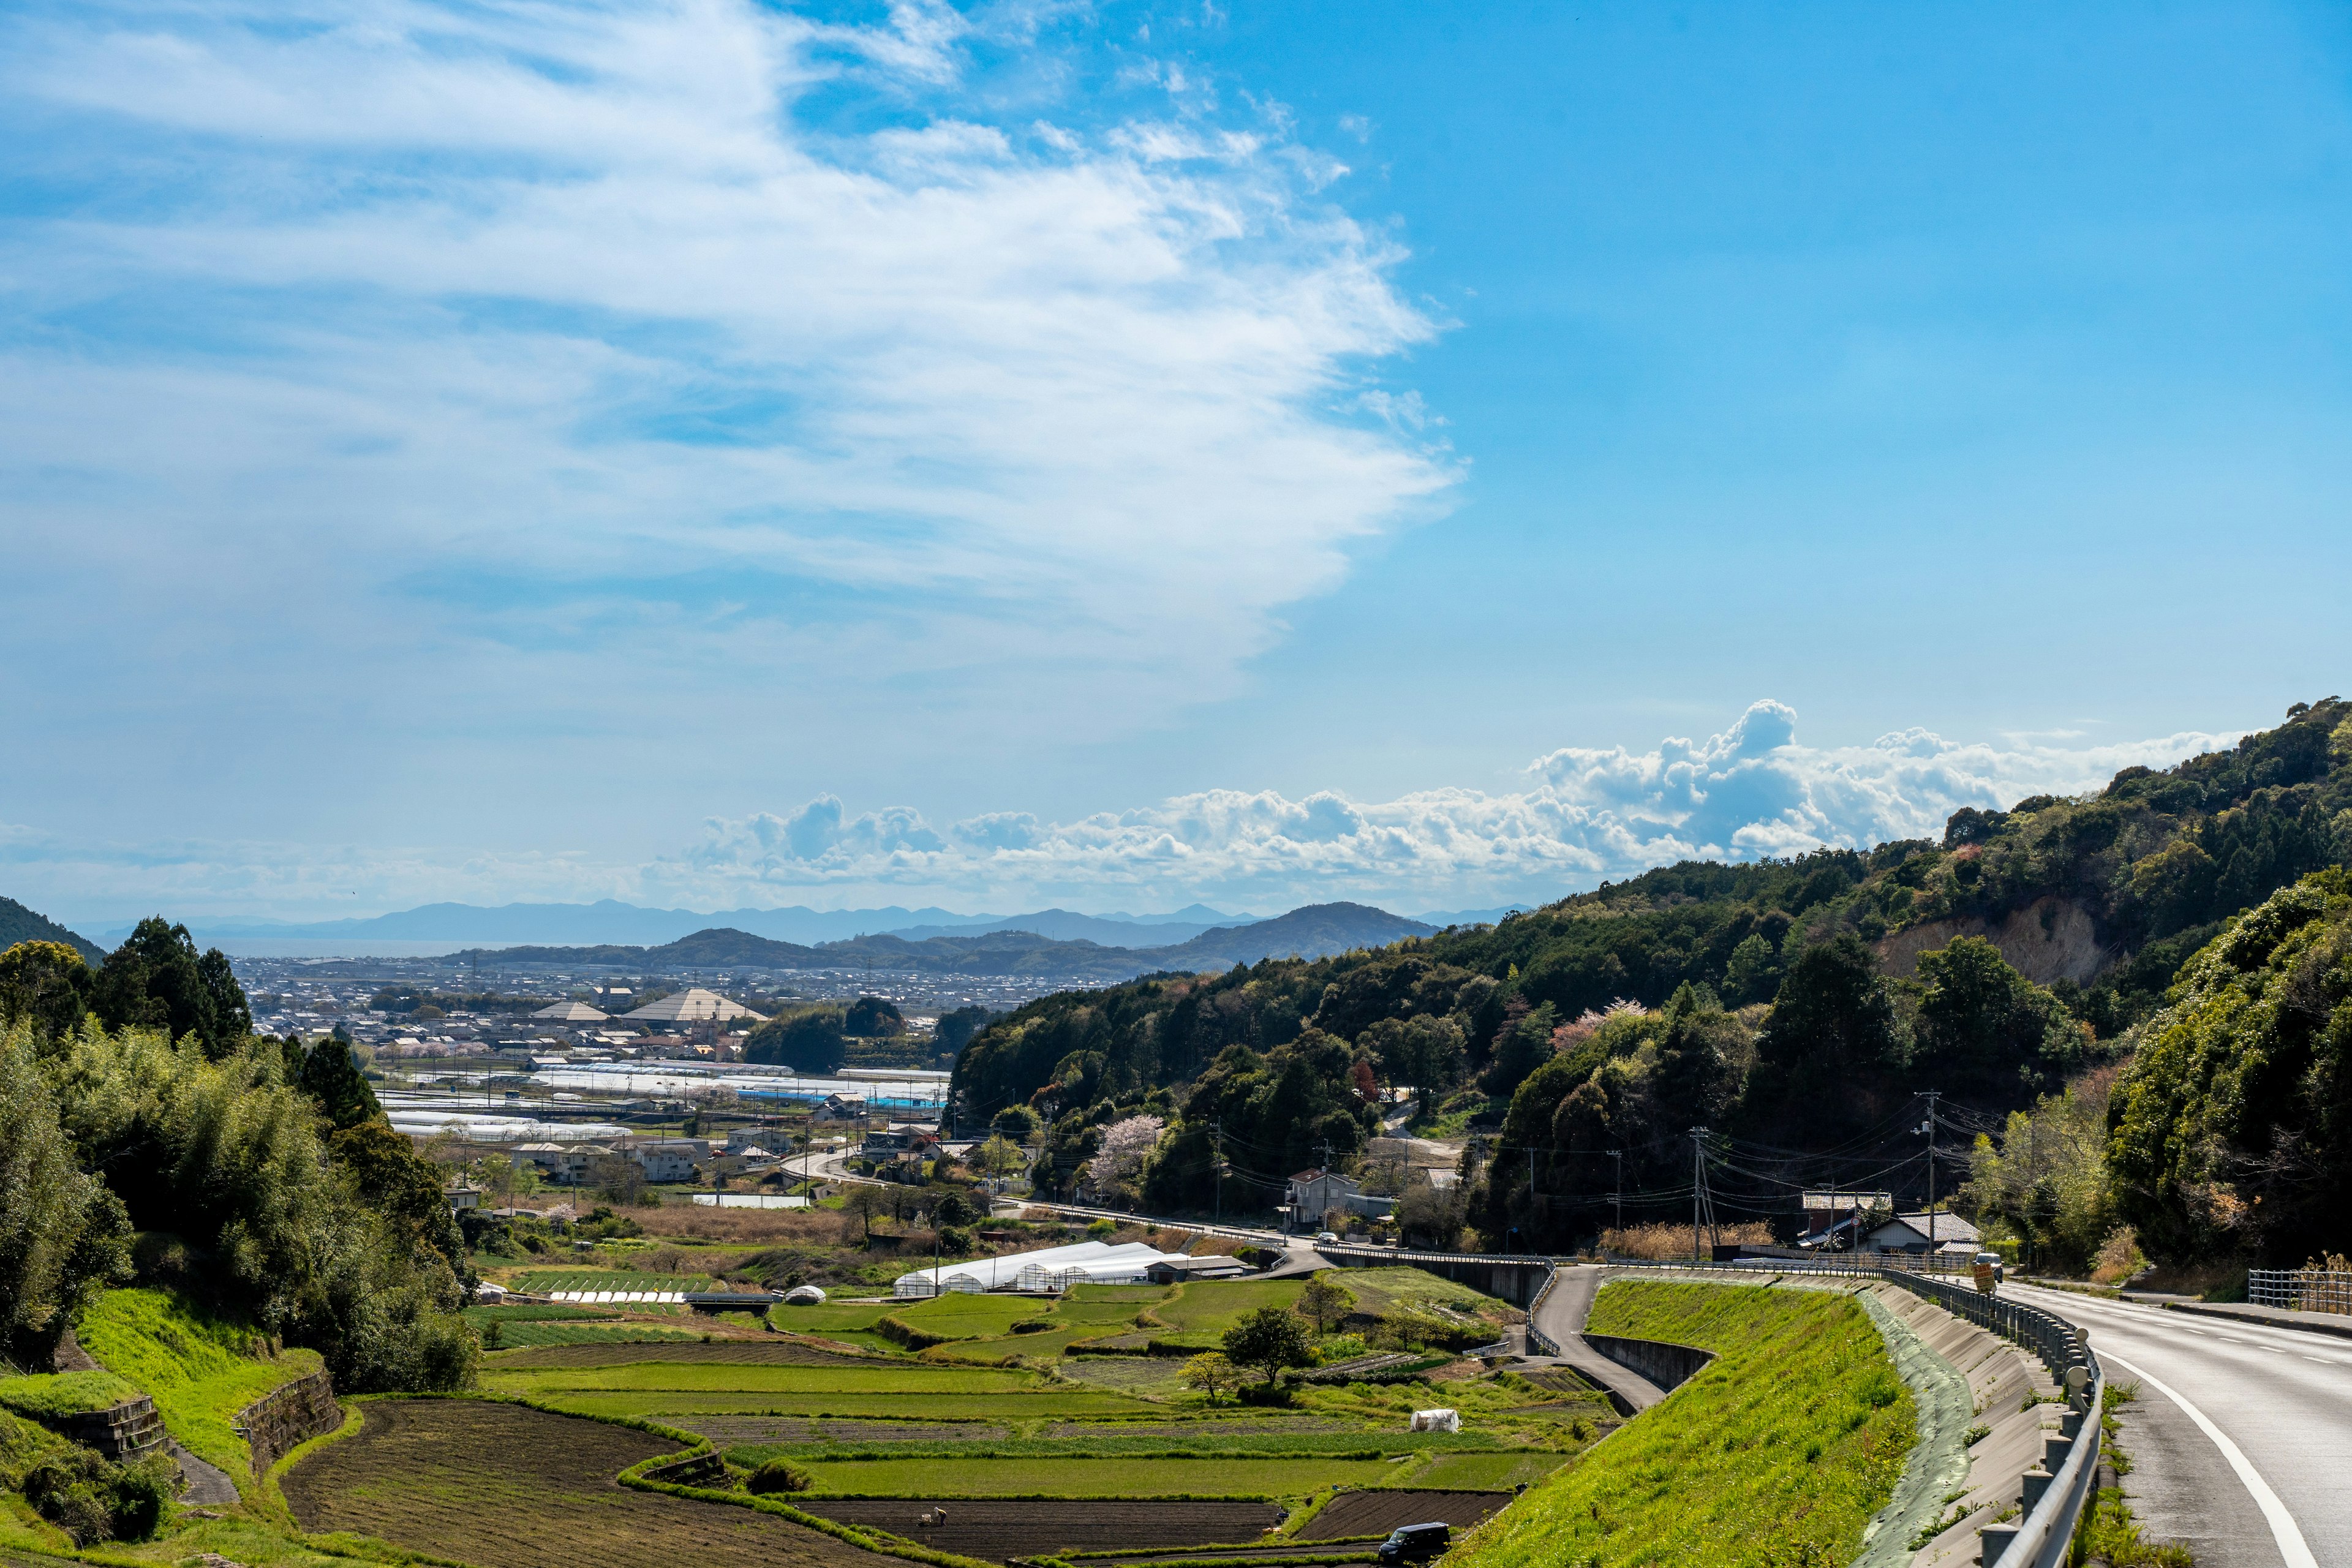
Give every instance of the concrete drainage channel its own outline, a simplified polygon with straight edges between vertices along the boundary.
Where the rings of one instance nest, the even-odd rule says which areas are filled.
[[[2039,1360],[2065,1403],[2059,1430],[2042,1441],[2041,1455],[2020,1454],[2027,1462],[2016,1478],[2019,1518],[1983,1524],[1979,1531],[1982,1568],[2058,1568],[2068,1561],[2074,1536],[2095,1484],[2105,1381],[2098,1362],[2074,1326],[2038,1309],[1899,1268],[1777,1261],[1769,1270],[1741,1264],[1643,1264],[1639,1269],[1731,1282],[1746,1278],[1843,1278],[1885,1281],[1978,1329],[2020,1346]],[[1951,1485],[1968,1474],[1967,1447],[1948,1431],[1956,1411],[1975,1412],[1968,1384],[1941,1356],[1922,1344],[1916,1330],[1874,1299],[1865,1300],[1921,1409],[1921,1440],[1895,1498],[1873,1526],[1859,1568],[1914,1561],[1906,1531],[1940,1509]],[[1529,1353],[1559,1357],[1562,1347],[1537,1329],[1533,1321],[1559,1279],[1558,1260],[1541,1257],[1457,1254],[1336,1247],[1318,1249],[1339,1267],[1414,1266],[1459,1279],[1529,1308],[1527,1343]]]

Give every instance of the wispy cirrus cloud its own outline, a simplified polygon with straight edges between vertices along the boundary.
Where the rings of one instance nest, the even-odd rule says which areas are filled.
[[[103,584],[191,685],[282,704],[352,680],[432,683],[465,723],[530,694],[587,732],[613,729],[579,688],[843,734],[883,700],[954,733],[1128,723],[1160,706],[1214,698],[1278,632],[1281,608],[1339,582],[1352,544],[1443,504],[1454,463],[1424,435],[1366,413],[1377,366],[1434,331],[1389,281],[1397,251],[1318,197],[1332,165],[1291,145],[1278,112],[1227,122],[1181,93],[1108,120],[1046,100],[1003,112],[965,88],[971,47],[1038,27],[1048,10],[900,4],[877,26],[835,26],[743,0],[664,0],[640,6],[345,0],[184,7],[101,3],[22,7],[0,30],[12,163],[37,196],[0,216],[12,331],[0,343],[0,463],[36,568],[0,595],[25,647],[56,628],[59,612],[26,583]],[[308,659],[213,658],[198,626],[267,615],[315,645]]]
[[[198,846],[97,856],[0,832],[0,862],[49,876],[68,872],[89,888],[150,882],[241,912],[316,912],[315,889],[345,874],[370,889],[364,911],[440,899],[475,901],[609,897],[705,909],[806,902],[826,907],[914,898],[960,908],[1005,910],[1054,901],[1087,907],[1174,907],[1195,900],[1265,909],[1350,897],[1402,910],[1540,902],[1685,858],[1742,859],[1937,834],[1959,807],[2005,807],[2030,795],[2084,793],[2128,765],[2164,766],[2234,741],[2233,733],[2185,732],[2137,742],[2084,745],[2050,737],[1958,743],[1916,728],[1892,732],[1865,747],[1809,748],[1799,740],[1794,711],[1767,700],[1705,740],[1667,739],[1652,750],[1567,748],[1532,761],[1522,790],[1495,793],[1444,787],[1371,803],[1325,791],[1296,800],[1270,791],[1212,790],[1058,823],[1008,811],[935,826],[907,806],[856,811],[826,795],[791,811],[709,821],[695,842],[673,855],[625,865],[588,857],[467,856],[422,851],[301,861],[303,888],[282,882],[263,846]]]

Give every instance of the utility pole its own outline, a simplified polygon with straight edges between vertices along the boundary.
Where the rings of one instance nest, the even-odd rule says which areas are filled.
[[[1922,1091],[1927,1102],[1927,1119],[1920,1130],[1927,1136],[1927,1193],[1928,1259],[1931,1267],[1937,1251],[1936,1219],[1936,1162],[1937,1152],[1936,1131],[1936,1108],[1940,1091]]]
[[[1700,1247],[1699,1237],[1701,1206],[1704,1189],[1704,1170],[1703,1149],[1700,1140],[1706,1129],[1695,1127],[1688,1131],[1694,1145],[1694,1191],[1693,1232],[1694,1261],[1700,1261]]]
[[[1622,1209],[1622,1150],[1614,1150],[1607,1152],[1613,1162],[1614,1180],[1613,1205],[1616,1228],[1622,1236],[1623,1228]]]
[[[1223,1165],[1221,1117],[1212,1121],[1213,1152],[1212,1171],[1216,1223],[1222,1225],[1222,1184]]]

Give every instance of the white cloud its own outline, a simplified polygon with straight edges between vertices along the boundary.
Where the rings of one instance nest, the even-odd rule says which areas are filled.
[[[1413,406],[1370,370],[1434,330],[1390,284],[1394,247],[1322,204],[1276,113],[1227,125],[1184,101],[1089,131],[992,124],[958,89],[974,25],[1021,34],[1045,13],[1016,5],[980,25],[931,0],[895,5],[878,27],[824,26],[744,0],[669,0],[637,7],[299,0],[289,5],[37,7],[0,26],[0,96],[15,100],[18,174],[103,194],[12,226],[0,258],[13,308],[56,325],[0,351],[0,460],[47,576],[104,580],[194,689],[314,698],[360,671],[500,702],[516,690],[602,683],[632,698],[838,727],[882,694],[920,709],[941,736],[1127,725],[1166,706],[1214,699],[1278,633],[1282,607],[1337,584],[1354,543],[1443,504],[1454,462],[1408,425],[1361,412]],[[252,671],[212,662],[210,626],[265,615],[321,632],[317,657]],[[59,616],[57,595],[0,591],[28,644]],[[803,118],[817,88],[886,111],[843,127]]]
[[[1759,700],[1724,731],[1698,742],[1668,738],[1653,750],[1561,749],[1528,763],[1525,790],[1497,794],[1447,787],[1369,803],[1322,791],[1296,801],[1269,791],[1213,790],[1056,824],[1020,812],[991,814],[937,828],[905,806],[854,814],[829,795],[791,812],[709,822],[691,847],[647,864],[597,864],[583,857],[296,854],[253,845],[76,855],[28,830],[0,827],[0,863],[75,879],[83,894],[141,884],[232,912],[318,907],[317,891],[347,879],[373,892],[370,910],[441,898],[473,901],[607,897],[708,908],[803,902],[826,905],[913,898],[1004,910],[1042,902],[1172,907],[1196,899],[1269,909],[1351,897],[1402,910],[1542,901],[1682,858],[1745,859],[1937,835],[1959,807],[2005,807],[2030,795],[2093,791],[2126,765],[2168,766],[2237,737],[2191,732],[2110,745],[1957,743],[1914,727],[1862,747],[1814,749],[1799,742],[1793,710]]]

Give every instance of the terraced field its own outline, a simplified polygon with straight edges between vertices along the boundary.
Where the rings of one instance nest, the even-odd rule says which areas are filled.
[[[842,1522],[891,1531],[934,1548],[998,1562],[1009,1556],[1253,1541],[1280,1521],[1281,1510],[1265,1502],[1161,1500],[1142,1510],[1123,1502],[1062,1500],[973,1500],[924,1496],[892,1500],[808,1499],[800,1505],[808,1512]],[[915,1523],[917,1517],[945,1501],[946,1521],[928,1527]]]
[[[626,1489],[614,1481],[621,1468],[677,1447],[669,1440],[612,1425],[565,1418],[499,1402],[386,1399],[368,1403],[362,1430],[310,1455],[284,1477],[283,1489],[298,1521],[310,1531],[357,1531],[417,1552],[487,1568],[576,1568],[585,1555],[614,1568],[896,1568],[896,1562],[782,1519],[754,1510]]]

